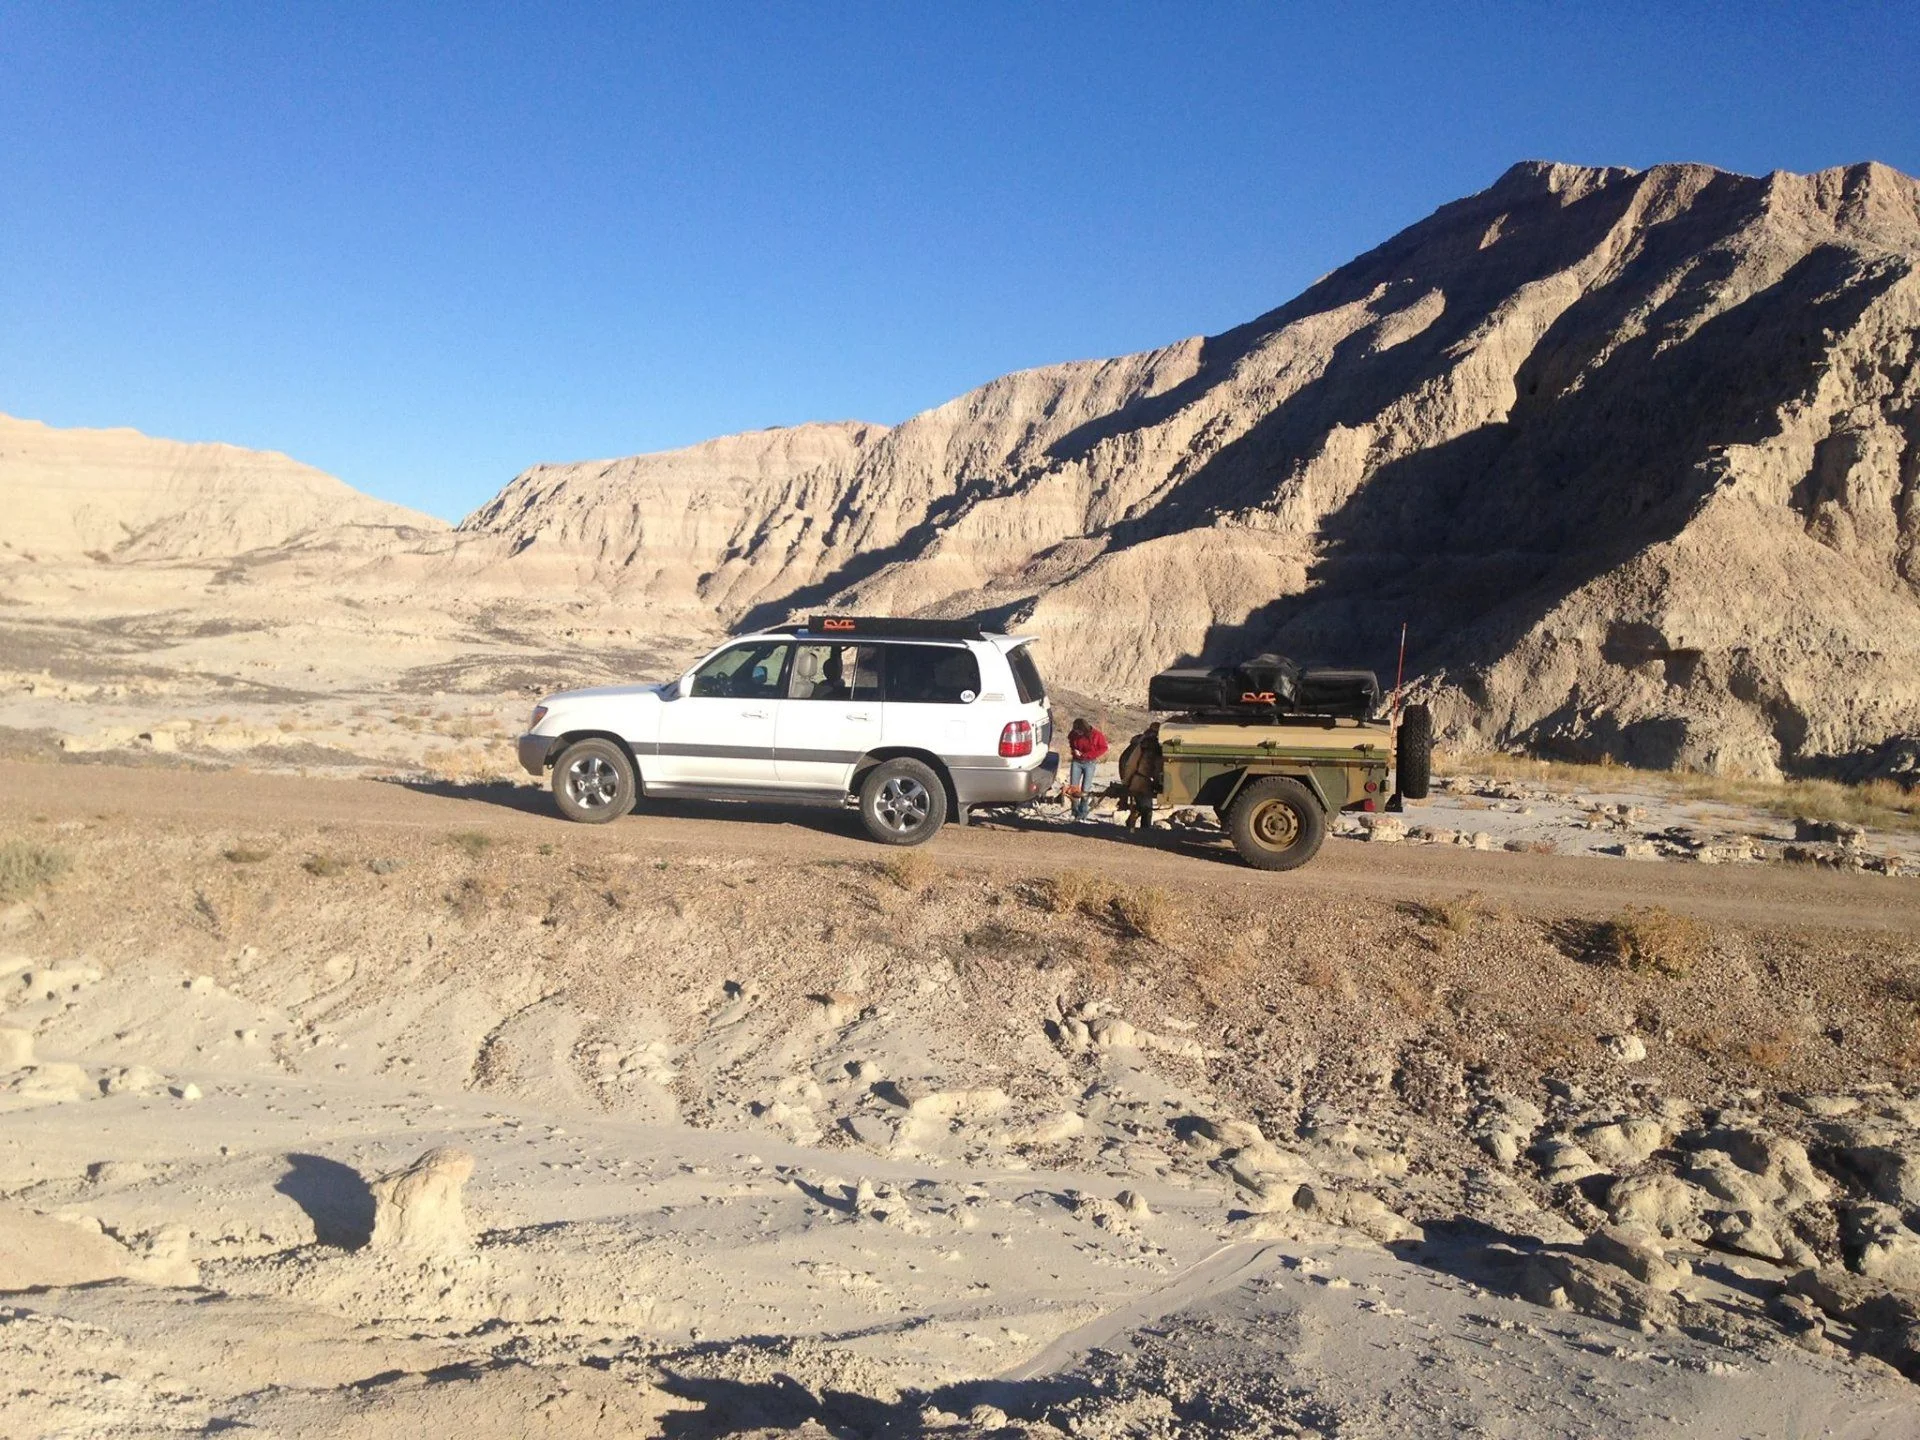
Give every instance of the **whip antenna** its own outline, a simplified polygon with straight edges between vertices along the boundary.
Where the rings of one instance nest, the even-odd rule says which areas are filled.
[[[1391,709],[1391,721],[1397,724],[1399,717],[1408,624],[1403,621],[1396,672],[1396,678]]]

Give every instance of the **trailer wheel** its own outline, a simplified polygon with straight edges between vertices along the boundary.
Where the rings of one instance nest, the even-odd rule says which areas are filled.
[[[1399,794],[1406,798],[1418,800],[1426,798],[1430,791],[1433,739],[1431,714],[1428,705],[1416,703],[1405,706],[1402,713],[1396,744],[1396,785]]]
[[[1326,815],[1316,797],[1301,782],[1281,777],[1267,777],[1249,783],[1235,798],[1225,817],[1232,842],[1243,859],[1257,868],[1279,871],[1295,869],[1311,859],[1323,844],[1327,826]]]

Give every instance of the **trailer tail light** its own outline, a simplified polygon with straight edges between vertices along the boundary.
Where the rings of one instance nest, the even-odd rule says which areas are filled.
[[[1377,808],[1377,801],[1372,798],[1368,798],[1362,801],[1360,808],[1366,812],[1374,812]]]
[[[1003,729],[999,743],[999,755],[1004,758],[1018,758],[1030,755],[1035,747],[1034,727],[1027,720],[1017,720],[1007,724]]]

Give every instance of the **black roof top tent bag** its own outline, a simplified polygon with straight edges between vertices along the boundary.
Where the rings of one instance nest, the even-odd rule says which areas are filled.
[[[1379,707],[1380,689],[1372,671],[1302,668],[1288,658],[1268,653],[1239,663],[1208,668],[1181,668],[1164,671],[1149,680],[1148,709],[1159,712],[1178,712],[1238,721],[1296,716],[1366,719]]]

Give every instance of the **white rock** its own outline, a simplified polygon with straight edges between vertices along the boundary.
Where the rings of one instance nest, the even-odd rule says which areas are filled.
[[[1596,1159],[1610,1166],[1629,1167],[1642,1164],[1666,1142],[1666,1130],[1658,1121],[1644,1117],[1629,1117],[1617,1121],[1592,1124],[1579,1128],[1575,1137]]]
[[[1704,1233],[1699,1214],[1708,1197],[1697,1187],[1670,1175],[1654,1173],[1626,1177],[1614,1182],[1608,1191],[1606,1209],[1616,1225],[1652,1231],[1668,1237],[1692,1238]]]
[[[107,1076],[104,1085],[105,1092],[109,1094],[143,1094],[159,1088],[165,1084],[164,1076],[146,1066],[137,1064],[118,1068]]]
[[[0,1070],[10,1070],[32,1065],[34,1058],[34,1037],[31,1031],[16,1027],[0,1027]]]
[[[454,1147],[440,1147],[425,1153],[404,1169],[375,1179],[369,1186],[376,1204],[370,1247],[376,1250],[426,1255],[450,1253],[466,1249],[470,1244],[460,1191],[476,1165],[472,1154]]]
[[[170,1093],[180,1100],[190,1102],[197,1101],[202,1098],[202,1092],[195,1082],[188,1081],[171,1088]]]
[[[1614,1059],[1624,1064],[1637,1063],[1646,1059],[1647,1051],[1644,1041],[1638,1035],[1612,1035],[1601,1038],[1601,1044]]]
[[[1586,1150],[1568,1138],[1556,1136],[1545,1139],[1535,1145],[1530,1153],[1542,1170],[1545,1179],[1552,1183],[1568,1183],[1601,1173],[1603,1169]]]

